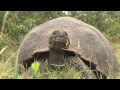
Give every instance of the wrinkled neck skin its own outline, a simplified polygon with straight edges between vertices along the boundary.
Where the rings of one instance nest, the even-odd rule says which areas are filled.
[[[49,57],[48,64],[50,67],[50,68],[55,69],[55,65],[62,65],[64,63],[65,59],[65,51],[61,49],[57,50],[53,48],[54,49],[50,49],[50,53]]]

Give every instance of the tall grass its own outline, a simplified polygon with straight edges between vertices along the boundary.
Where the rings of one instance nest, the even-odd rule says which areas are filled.
[[[9,13],[9,11],[6,11],[3,18],[3,24],[2,22],[1,32],[0,39],[2,39],[3,30],[4,30],[6,22],[6,19]]]
[[[18,65],[18,53],[19,51],[15,54],[17,54],[16,56],[15,65],[15,77],[13,78],[17,79],[19,75]]]

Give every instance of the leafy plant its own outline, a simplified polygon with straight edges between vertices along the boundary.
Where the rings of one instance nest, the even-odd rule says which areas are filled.
[[[33,62],[31,66],[34,74],[35,76],[37,74],[40,68],[40,63],[38,61],[34,61],[36,62]]]
[[[119,37],[120,31],[120,24],[118,23],[114,23],[113,26],[112,26],[106,30],[106,32],[109,36],[114,37]]]

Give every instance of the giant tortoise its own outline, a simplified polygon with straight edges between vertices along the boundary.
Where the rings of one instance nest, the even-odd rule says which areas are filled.
[[[78,64],[79,68],[84,70],[85,69],[84,66],[86,66],[91,70],[93,70],[93,73],[96,75],[95,76],[99,74],[105,77],[110,74],[114,73],[118,71],[118,63],[116,59],[115,55],[108,41],[105,37],[98,29],[79,20],[75,18],[69,17],[61,17],[54,19],[35,27],[29,32],[23,40],[19,47],[19,55],[18,53],[19,64],[23,64],[25,66],[23,67],[29,68],[32,62],[36,59],[39,61],[43,62],[47,60],[48,64],[51,68],[55,68],[52,66],[55,64],[61,64],[66,61],[71,61],[77,64]]]

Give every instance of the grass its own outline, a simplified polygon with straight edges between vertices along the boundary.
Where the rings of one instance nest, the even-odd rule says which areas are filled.
[[[120,64],[120,43],[112,43],[112,46],[116,54],[117,59],[119,64]]]

